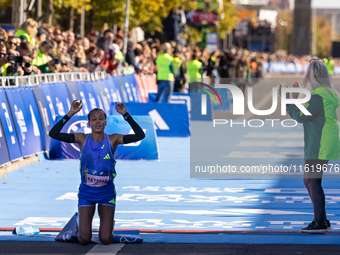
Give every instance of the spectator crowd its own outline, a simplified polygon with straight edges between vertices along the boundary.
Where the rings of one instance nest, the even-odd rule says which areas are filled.
[[[117,68],[124,66],[133,66],[137,74],[152,75],[158,73],[157,58],[162,54],[168,54],[172,60],[170,69],[173,75],[174,85],[169,89],[180,92],[188,92],[188,83],[204,78],[210,78],[213,84],[216,78],[221,79],[232,79],[239,86],[244,88],[246,84],[252,84],[252,78],[260,78],[263,72],[274,71],[272,63],[292,64],[303,72],[309,61],[309,56],[298,57],[278,52],[273,54],[257,52],[234,48],[225,52],[217,50],[211,53],[207,48],[192,47],[180,45],[173,41],[161,44],[159,40],[150,38],[137,43],[129,40],[127,44],[127,51],[124,57],[122,52],[123,44],[123,35],[121,27],[116,33],[107,27],[99,31],[93,31],[83,38],[71,31],[62,31],[59,26],[53,26],[46,24],[39,25],[34,19],[27,19],[15,33],[0,28],[0,76],[21,76],[33,74],[71,72],[84,72],[105,71],[113,75]],[[339,60],[328,59],[331,64],[330,71],[340,65]]]

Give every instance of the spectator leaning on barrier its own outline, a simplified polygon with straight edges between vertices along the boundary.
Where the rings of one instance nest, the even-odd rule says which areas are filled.
[[[38,54],[36,58],[32,61],[32,65],[36,66],[40,69],[42,73],[48,73],[53,72],[49,69],[48,64],[48,60],[46,54],[47,54],[49,50],[53,48],[53,46],[49,41],[45,41],[43,42],[42,42],[38,49]]]
[[[163,92],[165,93],[166,102],[170,102],[171,95],[173,91],[174,85],[174,66],[173,57],[169,54],[172,54],[172,48],[170,44],[165,42],[162,46],[161,51],[156,60],[157,72],[157,80],[158,90],[155,101],[160,102],[161,101]]]
[[[14,36],[22,38],[20,39],[22,40],[26,40],[30,43],[32,47],[34,46],[36,42],[34,37],[36,36],[37,32],[38,26],[36,21],[30,18],[21,24],[19,29]]]

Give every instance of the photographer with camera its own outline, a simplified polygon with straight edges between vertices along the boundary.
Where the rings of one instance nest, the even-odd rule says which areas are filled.
[[[27,41],[23,41],[17,49],[17,51],[9,51],[8,57],[8,61],[9,65],[7,68],[7,75],[10,76],[21,76],[33,74],[40,74],[40,70],[37,68],[31,65],[32,58],[30,57],[32,53],[32,49],[31,44]]]
[[[7,69],[10,64],[8,63],[7,50],[5,45],[4,44],[0,44],[0,75],[2,76],[6,76],[7,74]]]

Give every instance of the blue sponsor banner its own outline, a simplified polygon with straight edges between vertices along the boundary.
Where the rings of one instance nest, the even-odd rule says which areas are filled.
[[[0,122],[0,166],[1,166],[9,162],[10,162],[10,158],[7,146],[7,144],[4,132],[1,121]]]
[[[188,110],[186,104],[172,104],[150,103],[141,104],[139,103],[125,103],[128,112],[133,116],[138,115],[149,115],[154,122],[155,127],[157,136],[178,137],[185,137],[190,136],[189,123]],[[110,115],[114,115],[118,114],[115,109],[115,105],[112,103]]]
[[[53,101],[56,108],[56,112],[58,116],[63,116],[69,111],[72,102],[65,82],[59,82],[57,83],[51,83],[49,84],[50,88],[54,101]]]
[[[124,76],[126,76],[126,80],[129,82],[130,88],[131,89],[134,100],[134,102],[137,102],[142,103],[142,100],[140,91],[134,74],[128,74]]]
[[[35,99],[33,91],[32,86],[20,86],[20,91],[21,95],[24,100],[26,108],[26,116],[30,116],[30,119],[28,121],[29,125],[26,127],[28,127],[28,131],[30,136],[34,136],[35,137],[31,139],[35,141],[35,142],[31,149],[36,151],[36,153],[44,150],[48,150],[48,147],[45,147],[45,139],[43,127],[43,123],[41,120],[41,116],[40,116],[36,100]],[[39,143],[40,140],[40,145]]]
[[[92,82],[88,81],[77,81],[77,85],[82,102],[83,106],[83,109],[86,116],[92,109],[97,108],[102,108],[102,103],[99,104],[99,102],[96,94],[92,86]]]
[[[193,92],[190,93],[191,103],[191,110],[190,115],[191,113],[191,120],[210,121],[213,119],[212,108],[213,110],[212,101],[209,95],[208,96],[205,92],[203,94],[201,91],[197,93]],[[206,102],[207,100],[206,107],[206,114],[202,114],[202,95],[205,93],[206,97]]]
[[[76,81],[67,81],[65,82],[70,96],[71,102],[71,103],[75,100],[80,100],[83,98],[80,95],[78,88],[77,83]],[[79,116],[85,116],[84,110],[82,109],[76,114]]]
[[[138,98],[134,97],[137,95],[133,93],[132,85],[131,87],[130,83],[130,79],[128,75],[121,75],[123,76],[119,76],[116,78],[120,79],[122,85],[124,89],[125,93],[127,97],[127,102],[138,102]],[[124,92],[123,93],[124,95]]]
[[[123,102],[123,98],[122,93],[118,80],[115,76],[112,75],[111,77],[103,80],[105,85],[104,86],[107,90],[104,91],[108,91],[110,98],[107,100],[110,102],[110,106],[112,102],[116,102],[120,103]]]
[[[111,98],[110,92],[106,85],[106,81],[105,83],[104,80],[96,80],[95,83],[97,87],[99,95],[103,104],[103,110],[107,113],[109,113],[110,110]]]
[[[50,146],[51,139],[48,134],[51,128],[51,124],[53,123],[52,115],[50,109],[50,107],[46,104],[44,96],[40,85],[34,85],[36,86],[32,86],[32,88],[37,105],[40,116],[44,137],[44,146],[46,150],[48,150]],[[53,109],[53,105],[51,102],[52,107]]]
[[[71,101],[73,101],[77,99],[79,100],[81,99],[78,88],[77,83],[76,81],[66,81],[65,83],[69,93]]]
[[[213,110],[216,111],[231,111],[232,99],[232,95],[229,89],[221,88],[215,88],[216,91],[220,97],[222,102],[222,106],[220,103],[216,95],[215,98],[214,96],[216,102],[216,106],[213,102]],[[204,91],[200,91],[201,94],[205,94],[205,92]],[[236,86],[238,85],[234,84],[232,85]],[[209,97],[209,95],[206,96]]]
[[[93,92],[94,94],[95,99],[96,97],[96,101],[98,108],[103,109],[105,112],[105,109],[103,105],[103,102],[100,95],[100,91],[98,87],[96,82],[94,81],[87,81],[90,86],[88,87],[92,94]],[[109,111],[108,111],[105,113],[109,113]]]
[[[170,103],[184,103],[188,106],[188,110],[190,113],[190,94],[188,93],[173,92],[170,99]],[[149,93],[148,100],[148,102],[153,103],[155,102],[156,97],[157,93]],[[161,103],[166,103],[165,98],[165,96],[162,96]]]
[[[284,62],[275,61],[268,63],[269,62],[264,62],[262,67],[262,71],[265,72],[270,71],[268,72],[281,73],[303,73],[305,70],[305,66],[303,66],[298,62]]]
[[[115,155],[115,159],[140,160],[159,160],[158,150],[155,131],[152,120],[149,116],[135,116],[134,118],[144,131],[146,136],[143,140],[134,143],[118,145]],[[72,144],[62,142],[52,139],[50,154],[51,158],[79,159],[79,150],[78,145],[74,143]],[[107,116],[107,125],[104,132],[110,134],[116,133],[123,134],[133,134],[132,127],[124,120],[122,116]],[[70,133],[85,133],[87,134],[91,132],[88,122],[87,117],[83,116],[74,116],[66,123],[61,132]]]
[[[53,122],[56,118],[58,116],[64,116],[68,111],[70,109],[71,101],[67,88],[65,83],[51,83],[49,84],[39,84],[39,86],[41,90],[45,100],[47,108],[48,108],[49,118]]]
[[[124,84],[121,76],[116,76],[112,75],[111,78],[114,84],[119,88],[122,98],[122,102],[131,102],[129,101],[134,99],[133,98],[130,90],[129,93],[130,91],[129,95],[127,92],[129,92],[125,90],[125,86]]]
[[[7,143],[7,145],[11,161],[18,160],[16,159],[22,158],[22,154],[19,146],[19,142],[17,136],[14,122],[11,114],[11,110],[7,100],[5,89],[0,87],[0,117],[1,121],[3,124],[3,128]]]
[[[36,108],[35,101],[29,94],[30,92],[29,88],[22,91],[22,87],[13,87],[11,88],[5,88],[6,93],[11,110],[17,133],[22,154],[24,157],[40,152],[44,150],[41,137],[41,128],[37,122],[41,123],[38,112]]]

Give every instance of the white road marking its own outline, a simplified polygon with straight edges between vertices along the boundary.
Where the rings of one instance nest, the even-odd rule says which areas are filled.
[[[304,142],[303,141],[299,142],[291,141],[282,142],[268,141],[241,141],[235,146],[253,147],[302,147],[304,146]]]
[[[299,154],[292,154],[291,152],[287,152],[273,153],[269,151],[252,152],[242,151],[232,151],[232,152],[225,156],[223,157],[230,158],[275,158],[288,159],[293,158],[295,159],[300,158],[304,158],[304,156],[303,154],[297,155]]]
[[[304,136],[303,132],[291,132],[287,133],[273,132],[268,133],[270,132],[265,133],[261,132],[249,132],[249,133],[244,136],[244,137],[259,138],[286,138],[290,139],[299,138],[303,138]]]
[[[124,243],[113,243],[108,245],[98,244],[96,245],[87,253],[84,255],[95,255],[106,254],[110,254],[114,255],[118,253],[125,245]]]

